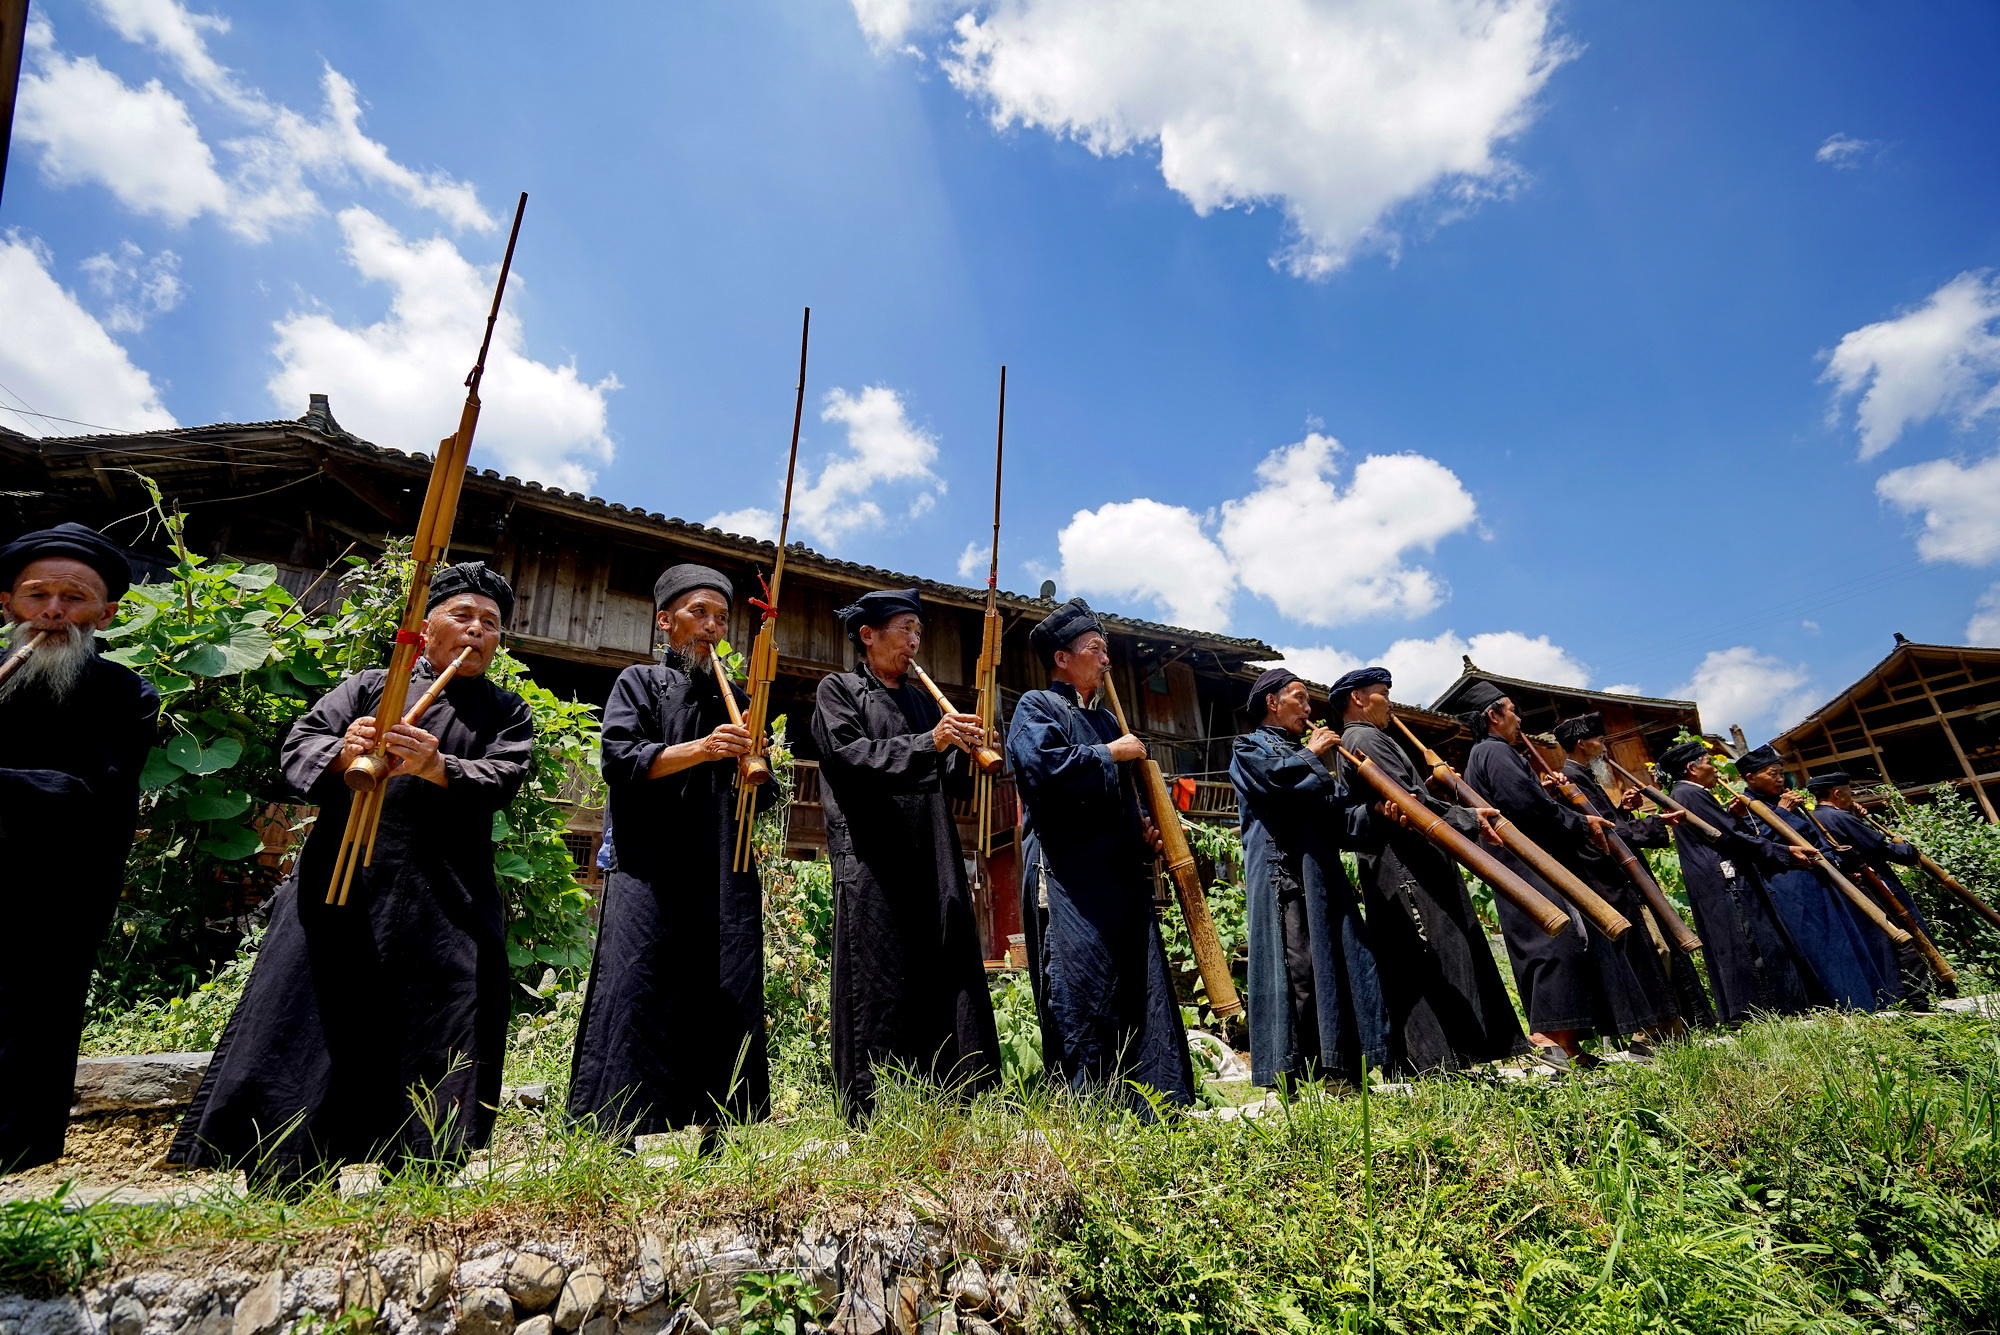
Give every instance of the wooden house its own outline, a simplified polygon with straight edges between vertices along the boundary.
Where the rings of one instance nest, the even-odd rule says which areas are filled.
[[[146,496],[133,472],[145,474],[187,515],[187,542],[198,550],[276,564],[287,587],[302,593],[348,550],[367,555],[413,528],[431,469],[428,456],[372,445],[339,427],[324,396],[316,395],[300,420],[190,427],[127,435],[32,438],[0,429],[0,537],[68,519],[108,528],[145,565],[160,558],[145,532]],[[661,568],[683,560],[709,563],[734,579],[739,600],[730,640],[747,648],[755,629],[746,599],[771,566],[775,544],[485,470],[469,469],[454,531],[453,558],[485,560],[509,576],[519,596],[509,642],[542,684],[564,695],[602,704],[619,671],[656,653],[651,586]],[[780,667],[773,706],[800,761],[788,845],[798,855],[824,848],[809,723],[818,680],[851,665],[852,654],[833,611],[870,587],[918,588],[927,606],[923,663],[947,695],[969,708],[984,605],[984,590],[841,561],[795,543],[789,553],[779,625]],[[1133,725],[1168,772],[1222,781],[1252,664],[1280,656],[1261,642],[1107,614],[1117,687]],[[1005,705],[1046,678],[1027,647],[1027,628],[1054,607],[1049,600],[1003,592],[1006,633],[1001,676]],[[1019,929],[1012,841],[1007,839],[976,870],[992,955]],[[581,874],[588,880],[600,815],[579,810],[571,824]],[[1000,797],[1011,818],[1012,789],[1003,782]]]
[[[1892,651],[1851,686],[1773,742],[1793,773],[1802,779],[1810,772],[1837,769],[1853,775],[1864,784],[1890,784],[1908,796],[1941,787],[1966,791],[1990,822],[2000,823],[1995,804],[2000,797],[2000,648],[1918,644],[1897,633]]]
[[[1462,659],[1462,674],[1431,704],[1432,711],[1453,716],[1466,711],[1465,693],[1475,681],[1490,681],[1511,697],[1528,733],[1548,732],[1561,720],[1592,712],[1603,715],[1610,758],[1642,778],[1652,761],[1675,741],[1680,732],[1701,733],[1699,709],[1695,702],[1591,690],[1508,677],[1477,667],[1468,656]]]

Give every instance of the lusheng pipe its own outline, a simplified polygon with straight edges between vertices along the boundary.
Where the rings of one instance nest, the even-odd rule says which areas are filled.
[[[412,727],[419,723],[461,669],[473,651],[474,646],[468,645],[461,649],[433,681],[422,697],[403,714],[400,723]],[[391,771],[389,758],[382,752],[372,751],[361,756],[342,774],[347,787],[357,792],[370,792],[379,786]]]
[[[1882,910],[1843,873],[1833,865],[1832,859],[1763,802],[1751,796],[1747,788],[1740,794],[1724,784],[1718,784],[1731,799],[1743,801],[1750,812],[1788,844],[1809,851],[1813,856],[1814,868],[1879,930],[1899,945],[1911,941],[1911,935],[1889,920]]]
[[[1645,782],[1607,755],[1606,762],[1628,785],[1637,789],[1663,811],[1676,811],[1683,814],[1683,826],[1711,841],[1721,841],[1722,833],[1716,827],[1659,788]]]
[[[1926,853],[1918,849],[1918,866],[1941,886],[1955,895],[1996,927],[2000,927],[2000,913],[1974,892],[1967,888]],[[1857,807],[1857,812],[1886,837],[1899,842],[1907,842],[1867,811]]]
[[[980,718],[988,747],[997,745],[1000,696],[998,685],[1004,621],[998,606],[997,593],[1005,423],[1007,367],[1000,368],[995,458],[994,506],[988,580],[982,622],[980,648],[974,675],[976,698],[974,713]],[[975,775],[975,805],[977,817],[979,848],[982,855],[991,855],[994,845],[995,772]]]
[[[751,870],[754,860],[754,832],[757,782],[750,777],[748,761],[763,761],[769,722],[770,695],[777,676],[778,660],[775,632],[788,544],[788,531],[805,394],[810,324],[810,307],[803,313],[798,377],[781,516],[772,574],[765,586],[765,598],[752,601],[762,615],[746,665],[746,689],[750,705],[744,714],[744,725],[751,733],[751,751],[739,761],[735,808],[735,842],[732,869],[739,873]]]
[[[1207,904],[1195,859],[1159,766],[1149,755],[1135,762],[1142,797],[1162,840],[1162,858],[1175,888],[1209,1005],[1218,1018],[1228,1018],[1244,1010]],[[1100,686],[1123,735],[1131,733],[1107,668]]]
[[[1608,938],[1616,940],[1632,927],[1630,922],[1570,870],[1532,840],[1502,813],[1489,822],[1504,845],[1581,911]],[[1464,806],[1496,810],[1433,750],[1424,744],[1396,715],[1391,718],[1419,750],[1434,779],[1452,792]]]
[[[1548,936],[1555,937],[1571,926],[1571,917],[1489,852],[1451,826],[1367,756],[1360,755],[1342,746],[1338,749],[1360,779],[1376,790],[1377,794],[1401,813],[1405,822],[1530,917]]]
[[[377,718],[402,717],[429,603],[432,572],[448,550],[481,407],[480,389],[528,198],[524,191],[519,197],[477,358],[464,382],[466,393],[457,430],[439,444],[411,544],[412,575],[376,709]],[[379,827],[384,787],[379,785],[350,804],[347,823],[326,892],[326,903],[345,906],[357,867],[371,866]],[[384,745],[379,738],[371,753],[382,757]]]
[[[972,758],[980,773],[989,775],[998,773],[1004,766],[1004,758],[996,751],[986,744],[972,745],[960,744],[960,749],[965,750]],[[911,669],[941,710],[948,715],[958,712],[921,666],[912,662]]]
[[[40,644],[49,637],[50,631],[38,630],[29,634],[21,645],[12,650],[0,664],[0,684],[2,684],[25,664]]]
[[[1685,953],[1699,952],[1703,943],[1688,927],[1656,881],[1642,858],[1614,831],[1599,831],[1605,851],[1617,860],[1664,931],[1673,937],[1678,947]],[[1531,744],[1526,750],[1530,762],[1541,774],[1553,780],[1553,786],[1582,813],[1588,816],[1597,814],[1587,795],[1561,771],[1554,769]]]
[[[711,649],[709,660],[729,721],[739,727],[744,726],[744,717],[735,699],[731,682],[718,654]],[[762,756],[746,755],[738,759],[739,778],[742,783],[753,786],[768,783],[772,776],[768,762]]]

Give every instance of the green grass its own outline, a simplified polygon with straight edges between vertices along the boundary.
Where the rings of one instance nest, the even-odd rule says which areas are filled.
[[[219,1198],[169,1210],[90,1210],[81,1215],[121,1269],[171,1249],[262,1249],[297,1260],[397,1242],[465,1247],[487,1238],[582,1234],[612,1266],[632,1252],[638,1227],[667,1232],[716,1224],[774,1232],[811,1220],[973,1222],[990,1210],[1027,1214],[1043,1261],[1093,1330],[1115,1331],[1970,1331],[2000,1328],[2000,1026],[1972,1017],[1873,1018],[1834,1014],[1750,1025],[1722,1044],[1671,1047],[1657,1065],[1548,1085],[1461,1078],[1420,1082],[1407,1097],[1299,1096],[1259,1120],[1182,1119],[1148,1128],[1107,1106],[1030,1085],[960,1106],[922,1090],[893,1084],[874,1123],[856,1132],[837,1119],[825,1088],[803,1090],[789,1119],[736,1128],[718,1151],[698,1156],[687,1145],[638,1161],[566,1129],[550,1111],[507,1110],[488,1163],[529,1166],[454,1188],[437,1175],[402,1173],[374,1195],[345,1201],[324,1187],[290,1200]],[[32,1244],[74,1258],[73,1244]]]

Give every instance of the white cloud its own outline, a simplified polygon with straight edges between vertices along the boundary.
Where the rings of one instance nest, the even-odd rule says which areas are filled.
[[[72,58],[43,47],[20,85],[17,132],[22,142],[39,146],[41,173],[56,185],[101,183],[129,210],[181,225],[206,212],[224,212],[230,193],[184,103],[155,79],[135,89],[90,57]]]
[[[1963,424],[2000,408],[2000,335],[1993,327],[2000,318],[2000,282],[1987,272],[1964,272],[1937,290],[1922,305],[1846,334],[1827,358],[1822,380],[1834,383],[1835,408],[1859,392],[1856,420],[1862,443],[1860,457],[1865,460],[1891,447],[1906,428],[1943,414],[1955,414]]]
[[[1815,153],[1815,161],[1840,169],[1850,169],[1858,166],[1864,155],[1875,146],[1873,141],[1861,139],[1836,132],[1823,141]]]
[[[775,511],[753,507],[717,514],[704,521],[708,526],[729,533],[774,542],[778,539],[780,517]]]
[[[116,253],[104,252],[88,257],[78,265],[99,297],[108,303],[103,322],[113,332],[131,333],[141,331],[152,317],[175,309],[185,297],[187,288],[179,276],[179,255],[168,249],[149,257],[137,244],[127,240],[120,243]]]
[[[969,542],[959,556],[956,566],[958,576],[962,579],[970,580],[978,577],[982,570],[989,566],[990,554],[990,546],[984,545],[975,540]]]
[[[1235,579],[1228,557],[1203,530],[1199,518],[1187,509],[1143,498],[1076,512],[1058,536],[1062,587],[1081,595],[1151,601],[1161,608],[1167,621],[1187,627],[1216,630],[1227,627],[1229,598]]]
[[[1926,561],[1947,561],[1976,566],[2000,558],[2000,450],[1968,465],[1949,459],[1939,459],[1891,471],[1877,480],[1876,494],[1904,512],[1921,512],[1923,524],[1916,541],[1919,554]]]
[[[364,279],[386,285],[392,293],[388,313],[374,324],[349,327],[320,310],[298,311],[275,324],[277,368],[266,383],[280,410],[295,411],[311,391],[327,391],[344,426],[380,443],[427,452],[456,424],[464,394],[462,381],[483,329],[495,271],[471,265],[443,236],[412,242],[364,208],[350,207],[338,215],[348,261]],[[574,490],[587,490],[594,478],[593,466],[608,462],[615,452],[608,430],[608,394],[620,386],[614,375],[587,383],[572,363],[546,364],[526,355],[521,321],[515,310],[524,276],[517,268],[510,280],[510,301],[502,307],[481,391],[483,408],[474,461],[492,463],[504,472]]]
[[[1722,732],[1732,725],[1744,726],[1746,733],[1771,732],[1798,722],[1818,703],[1805,668],[1744,645],[1706,653],[1689,680],[1670,693],[1672,698],[1693,699],[1700,707],[1705,728]]]
[[[2000,647],[2000,582],[1988,588],[1980,597],[1965,630],[1966,643],[1974,645]]]
[[[48,251],[35,242],[13,232],[0,239],[0,310],[5,312],[7,337],[0,340],[0,377],[13,393],[13,402],[41,412],[129,431],[174,427],[177,423],[160,401],[158,388],[105,330],[51,274]],[[9,412],[5,419],[11,427],[32,435],[75,434],[85,429],[63,422],[50,422]]]
[[[1532,636],[1516,631],[1484,632],[1465,638],[1448,629],[1430,638],[1401,638],[1373,658],[1358,658],[1330,646],[1281,646],[1286,666],[1307,678],[1325,685],[1351,669],[1370,664],[1385,666],[1393,676],[1392,692],[1397,700],[1427,706],[1461,675],[1464,658],[1469,656],[1478,667],[1500,675],[1560,685],[1589,686],[1589,668],[1544,635]]]
[[[846,452],[825,461],[816,477],[802,477],[794,496],[793,515],[798,527],[816,542],[832,545],[859,528],[882,526],[885,512],[874,494],[883,486],[914,486],[915,492],[903,515],[907,521],[926,512],[946,486],[930,467],[937,457],[937,437],[910,422],[900,394],[886,385],[869,385],[856,394],[837,387],[826,394],[820,418],[846,427]]]
[[[241,236],[263,241],[275,227],[317,214],[323,207],[314,184],[371,185],[439,215],[456,228],[491,231],[498,223],[480,204],[473,187],[439,171],[417,171],[395,160],[384,145],[362,133],[362,103],[353,83],[328,65],[321,72],[322,105],[317,116],[304,116],[245,85],[209,53],[206,36],[229,31],[226,19],[191,13],[173,0],[99,0],[98,7],[123,37],[156,50],[190,84],[219,105],[234,128],[207,127],[219,139],[230,163],[224,172],[185,103],[154,80],[135,90],[90,58],[73,58],[56,51],[46,22],[36,27],[33,68],[22,85],[22,138],[42,147],[41,168],[57,184],[101,183],[129,209],[183,223],[205,213],[216,215]]]
[[[850,0],[857,22],[872,48],[879,53],[902,47],[909,38],[939,23],[954,7],[952,0]]]
[[[1412,617],[1434,610],[1445,597],[1441,581],[1427,568],[1408,563],[1412,552],[1429,552],[1443,538],[1471,526],[1476,517],[1476,503],[1454,474],[1437,461],[1416,454],[1374,455],[1361,460],[1344,492],[1339,484],[1340,442],[1314,431],[1302,441],[1272,452],[1256,469],[1260,487],[1248,496],[1223,504],[1219,536],[1244,587],[1267,598],[1288,618],[1322,628],[1381,614]]]
[[[1645,694],[1643,690],[1638,684],[1624,683],[1605,685],[1599,689],[1604,693],[1638,696]]]
[[[1518,174],[1500,147],[1528,127],[1543,83],[1574,52],[1552,32],[1550,0],[1403,0],[1333,5],[1309,0],[1221,3],[1210,0],[993,0],[960,17],[942,62],[956,87],[984,104],[995,127],[1023,125],[1078,142],[1100,157],[1156,148],[1161,176],[1199,212],[1273,203],[1291,224],[1288,243],[1274,261],[1296,276],[1322,278],[1366,248],[1394,249],[1399,227],[1447,217],[1511,188]],[[857,18],[878,46],[906,35],[933,6],[856,0]]]

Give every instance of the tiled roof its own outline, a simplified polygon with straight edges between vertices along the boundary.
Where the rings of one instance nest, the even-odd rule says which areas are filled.
[[[1804,719],[1777,737],[1776,741],[1794,745],[1793,735],[1814,724],[1825,714],[1849,701],[1884,676],[1907,654],[1925,652],[1992,659],[2000,657],[2000,647],[1938,645],[1910,641],[1899,636],[1890,653],[1840,693],[1808,714]]]
[[[40,446],[74,447],[153,440],[185,440],[193,442],[236,431],[305,431],[334,448],[397,464],[431,463],[429,454],[373,444],[343,429],[318,404],[301,419],[247,423],[221,423],[134,433],[39,438]],[[776,543],[592,496],[502,474],[494,470],[469,468],[468,475],[523,493],[559,501],[586,511],[644,520],[671,533],[695,535],[738,548],[746,557],[758,553],[776,556]],[[843,576],[880,587],[914,587],[938,596],[977,603],[984,600],[984,589],[940,581],[835,558],[795,542],[788,545],[790,558],[819,572]],[[1254,659],[1273,660],[1280,656],[1276,649],[1260,641],[1098,611],[1106,622],[1124,634],[1195,641]],[[1002,590],[999,599],[1012,611],[1054,610],[1056,602]]]
[[[1476,667],[1467,658],[1464,672],[1430,706],[1435,713],[1454,713],[1452,702],[1471,682],[1482,680],[1505,686],[1519,686],[1551,694],[1606,703],[1646,706],[1667,710],[1696,710],[1697,702],[1614,692],[1597,691],[1575,686],[1559,685],[1509,677]]]

